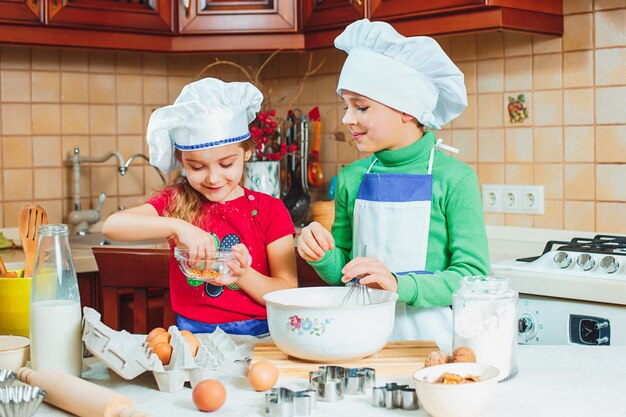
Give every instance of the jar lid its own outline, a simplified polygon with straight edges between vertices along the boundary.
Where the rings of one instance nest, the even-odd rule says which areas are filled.
[[[509,297],[514,296],[517,294],[510,286],[510,279],[508,278],[493,276],[466,276],[461,279],[461,286],[459,290],[461,292],[470,293],[473,295],[479,295],[499,297]]]

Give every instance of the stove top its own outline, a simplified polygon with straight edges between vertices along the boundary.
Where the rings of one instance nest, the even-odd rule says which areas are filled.
[[[612,255],[626,255],[626,236],[602,235],[597,235],[592,238],[572,238],[571,241],[561,241],[551,240],[547,242],[541,255],[532,257],[520,258],[516,261],[527,262],[532,262],[538,259],[543,255],[550,252],[566,251],[588,253]]]

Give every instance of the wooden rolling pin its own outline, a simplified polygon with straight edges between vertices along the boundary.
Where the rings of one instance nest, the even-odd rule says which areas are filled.
[[[44,401],[58,408],[80,417],[150,417],[149,415],[135,410],[133,403],[130,399],[105,388],[71,375],[50,369],[35,371],[25,366],[17,370],[17,378],[25,383],[42,388],[47,392]]]

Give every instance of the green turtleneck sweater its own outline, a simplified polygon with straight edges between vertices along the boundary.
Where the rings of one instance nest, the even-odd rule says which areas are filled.
[[[467,165],[436,149],[432,169],[433,185],[426,265],[425,269],[434,274],[418,274],[412,273],[397,275],[399,300],[415,307],[433,307],[450,305],[452,301],[452,292],[457,289],[462,276],[487,274],[489,270],[488,248],[479,188],[476,173]],[[332,227],[332,232],[335,242],[335,248],[327,252],[319,261],[310,263],[319,275],[331,285],[341,285],[342,269],[352,258],[353,211],[358,190],[364,175],[373,161],[370,157],[355,162],[340,170],[337,183],[335,209],[335,221]],[[378,161],[371,169],[370,173],[426,174],[431,148],[435,145],[436,137],[432,131],[427,131],[422,138],[407,147],[396,150],[383,150],[374,154]]]

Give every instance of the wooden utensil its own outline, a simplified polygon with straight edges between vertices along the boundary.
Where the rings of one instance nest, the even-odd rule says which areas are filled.
[[[21,209],[18,222],[19,233],[25,255],[25,268],[24,277],[32,277],[33,270],[36,256],[38,243],[39,227],[43,224],[48,224],[47,212],[40,205],[27,204]]]
[[[322,166],[319,159],[319,154],[321,142],[321,123],[319,109],[317,106],[309,112],[309,117],[314,128],[314,138],[311,153],[311,159],[308,164],[307,171],[307,177],[310,185],[314,187],[321,187],[323,184],[323,175]]]
[[[1,257],[0,258],[0,278],[17,278],[18,276],[16,272],[14,271],[8,272],[6,267]]]

